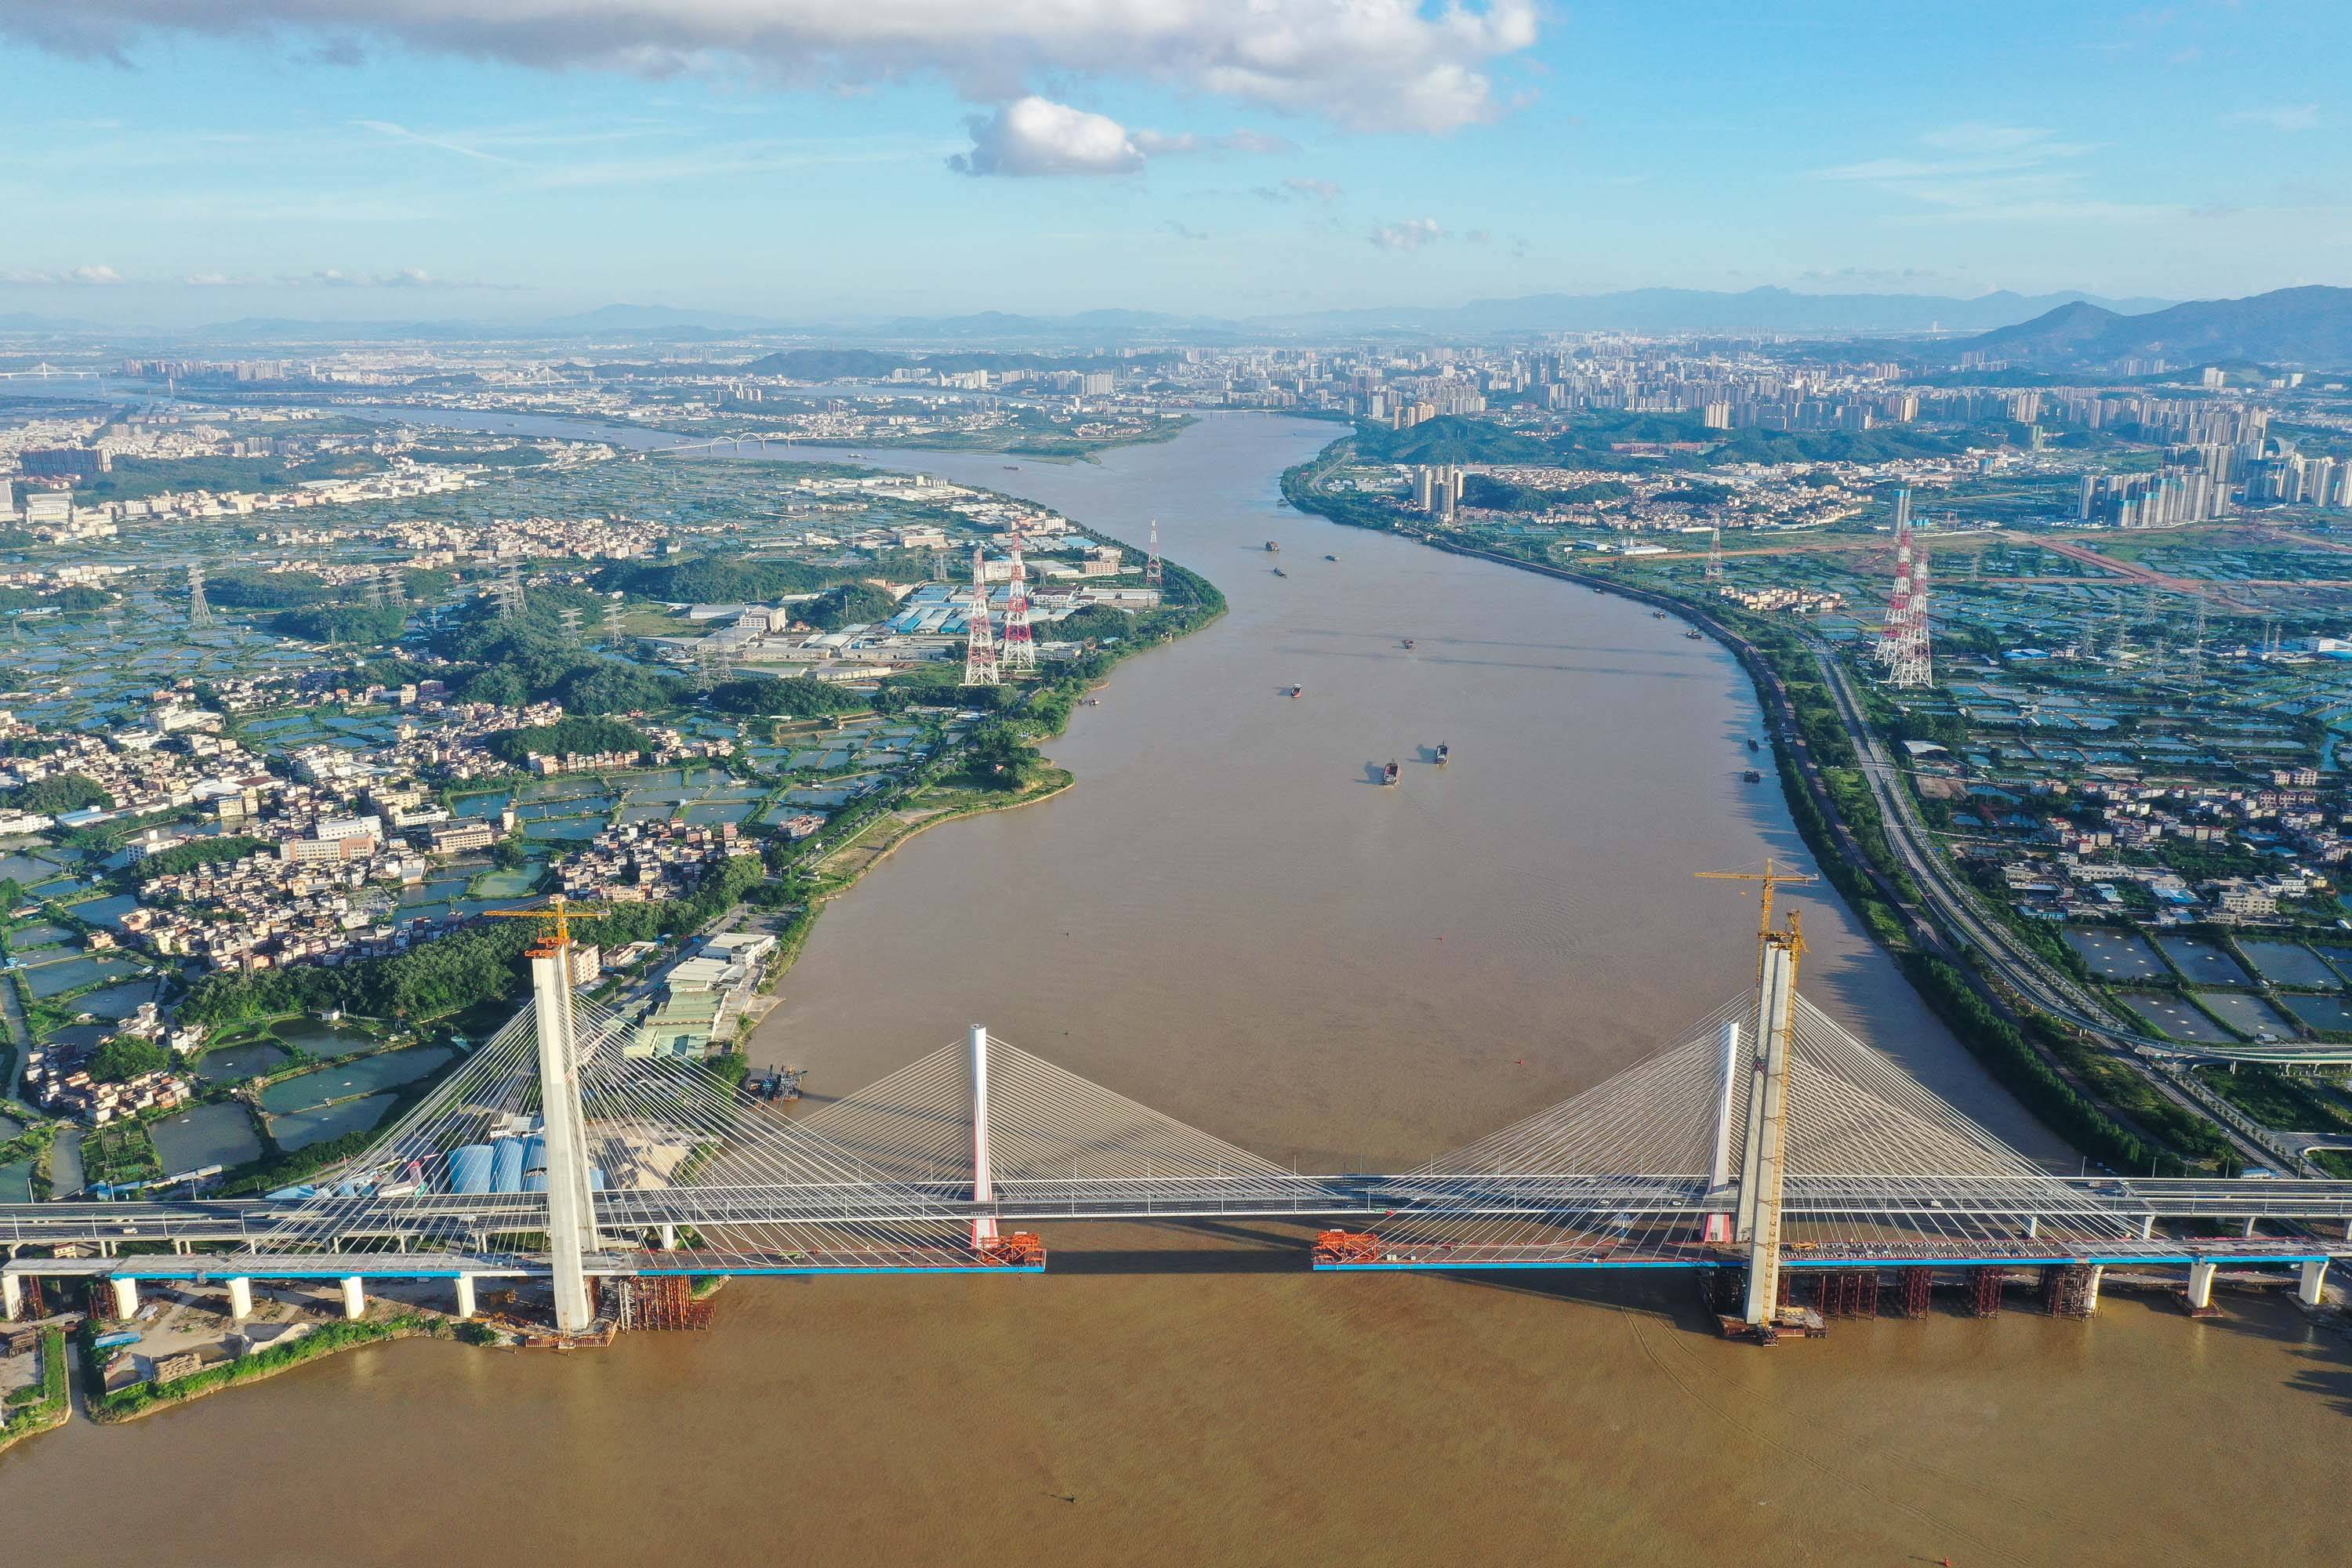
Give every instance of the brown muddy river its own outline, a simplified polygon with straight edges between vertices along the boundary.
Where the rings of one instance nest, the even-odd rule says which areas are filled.
[[[421,1342],[356,1353],[118,1430],[76,1426],[0,1456],[0,1531],[24,1561],[268,1563],[475,1562],[1145,1563],[2070,1563],[2341,1562],[2352,1449],[2352,1355],[2274,1298],[2236,1296],[2208,1323],[2111,1284],[2096,1320],[1878,1321],[1766,1352],[1717,1341],[1684,1276],[1311,1276],[1294,1227],[1044,1226],[1054,1258],[1044,1278],[737,1281],[710,1334],[635,1337],[600,1355],[492,1355]],[[1052,751],[1079,787],[1046,805],[947,826],[915,841],[827,911],[754,1053],[807,1067],[813,1096],[846,1093],[983,1023],[1011,1042],[1234,1142],[1310,1169],[1413,1164],[1600,1080],[1749,982],[1755,917],[1748,889],[1690,876],[1803,853],[1773,784],[1742,784],[1754,699],[1728,656],[1626,602],[1277,510],[1275,476],[1329,438],[1330,426],[1240,416],[1085,466],[928,454],[906,466],[1034,496],[1129,542],[1157,515],[1166,552],[1222,585],[1233,612],[1206,632],[1127,665]],[[2032,1153],[2072,1163],[1936,1026],[1833,899],[1807,897],[1806,994]]]

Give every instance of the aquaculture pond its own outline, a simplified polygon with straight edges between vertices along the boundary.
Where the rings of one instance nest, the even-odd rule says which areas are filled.
[[[451,1059],[455,1053],[441,1047],[417,1047],[360,1058],[336,1067],[281,1080],[262,1092],[263,1107],[275,1115],[305,1111],[328,1103],[398,1087],[429,1075]]]
[[[2292,1025],[2260,997],[2249,993],[2200,990],[2193,993],[2198,1002],[2244,1036],[2268,1034],[2277,1037],[2294,1039],[2295,1032]]]
[[[2311,1029],[2325,1033],[2352,1033],[2352,1004],[2341,996],[2291,994],[2281,997],[2281,1004]]]
[[[19,927],[6,934],[6,946],[12,953],[26,955],[35,950],[61,944],[72,939],[75,933],[68,929],[52,924],[32,924]]]
[[[2231,1038],[2226,1030],[2179,995],[2162,992],[2125,993],[2123,999],[2130,1008],[2159,1033],[2175,1039],[2194,1043],[2223,1043]]]
[[[2288,942],[2241,939],[2238,945],[2266,980],[2282,984],[2314,987],[2333,987],[2339,983],[2335,972],[2318,955],[2297,943]]]
[[[2063,931],[2063,938],[2095,975],[2106,979],[2129,980],[2155,980],[2168,973],[2162,963],[2143,937],[2132,932],[2094,928],[2071,928]]]
[[[2252,984],[2251,979],[2236,960],[2216,943],[2205,938],[2168,932],[2157,938],[2159,947],[2191,983],[2240,986]]]
[[[270,1033],[280,1042],[320,1058],[330,1058],[366,1049],[376,1044],[376,1037],[359,1026],[314,1018],[286,1019],[271,1026]]]
[[[137,898],[131,894],[117,894],[68,906],[69,912],[78,919],[90,924],[119,928],[121,918],[138,907]]]
[[[259,1158],[263,1149],[244,1107],[235,1104],[202,1105],[149,1124],[148,1131],[166,1175],[177,1175],[215,1164],[234,1165]]]
[[[348,1133],[373,1128],[398,1098],[394,1093],[381,1093],[328,1107],[271,1116],[271,1135],[282,1150],[294,1151]]]
[[[29,1159],[0,1166],[0,1203],[22,1204],[33,1202],[32,1178],[34,1163]]]
[[[34,997],[47,999],[79,988],[135,973],[135,966],[121,959],[80,956],[35,965],[22,972]]]
[[[263,1038],[210,1051],[198,1058],[193,1069],[195,1077],[207,1086],[239,1081],[279,1071],[292,1061],[291,1054],[273,1041]]]
[[[160,1001],[163,986],[159,980],[142,979],[137,981],[111,986],[75,998],[70,1005],[79,1012],[86,1012],[102,1019],[116,1020],[130,1017],[146,1002]]]

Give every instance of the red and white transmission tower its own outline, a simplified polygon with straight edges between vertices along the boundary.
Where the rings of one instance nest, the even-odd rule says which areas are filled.
[[[975,545],[972,560],[972,584],[967,614],[969,625],[966,668],[963,685],[994,687],[1000,680],[998,655],[991,626],[984,550]]]
[[[1909,517],[1908,490],[1898,490],[1895,505],[1895,574],[1893,591],[1874,652],[1879,660],[1891,668],[1898,643],[1906,626],[1912,589],[1913,536]]]
[[[1156,518],[1150,525],[1147,561],[1144,571],[1144,579],[1147,585],[1157,587],[1163,584],[1163,568],[1159,548]]]
[[[1723,563],[1720,528],[1717,527],[1710,530],[1710,542],[1705,574],[1705,580],[1711,583],[1720,583],[1723,578]]]
[[[1913,540],[1907,598],[1899,631],[1886,655],[1888,686],[1899,689],[1922,689],[1933,686],[1929,606],[1929,556],[1925,540]]]
[[[1036,653],[1030,622],[1026,576],[1021,536],[1015,533],[1012,549],[1008,599],[1005,614],[1000,660],[1003,673],[1034,672],[1036,668]]]

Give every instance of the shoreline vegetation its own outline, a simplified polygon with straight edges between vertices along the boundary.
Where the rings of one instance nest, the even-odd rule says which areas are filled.
[[[124,1424],[241,1385],[259,1382],[342,1352],[417,1337],[464,1337],[449,1321],[420,1313],[404,1312],[381,1320],[366,1319],[322,1324],[288,1344],[266,1348],[166,1383],[139,1383],[108,1393],[98,1387],[103,1363],[86,1344],[84,1358],[90,1386],[86,1407],[89,1419],[100,1426]]]
[[[1434,549],[1534,573],[1665,609],[1684,617],[1733,654],[1750,679],[1793,822],[1823,873],[1927,1005],[1994,1079],[2050,1130],[2079,1152],[2118,1171],[2183,1176],[2217,1163],[2225,1175],[2237,1173],[2227,1142],[2027,1004],[1988,981],[1965,943],[1946,943],[1918,909],[1918,895],[1892,851],[1877,805],[1857,772],[1853,741],[1823,684],[1811,650],[1784,627],[1601,572],[1575,571],[1549,562],[1444,539],[1402,525],[1391,508],[1322,491],[1320,484],[1359,437],[1352,429],[1281,476],[1280,493],[1295,509],[1337,523],[1399,535]]]

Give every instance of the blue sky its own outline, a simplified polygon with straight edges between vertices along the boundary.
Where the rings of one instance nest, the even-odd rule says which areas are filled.
[[[1115,306],[1238,314],[1656,285],[1975,294],[1994,288],[2204,297],[2352,279],[2352,5],[2287,0],[2170,5],[1549,5],[1493,0],[1454,12],[1402,0],[0,0],[0,78],[11,85],[1,169],[0,309],[178,324],[265,312],[312,318],[536,318],[625,299],[807,320],[995,309],[1045,313]],[[319,8],[368,24],[360,33],[320,33],[298,19]]]

